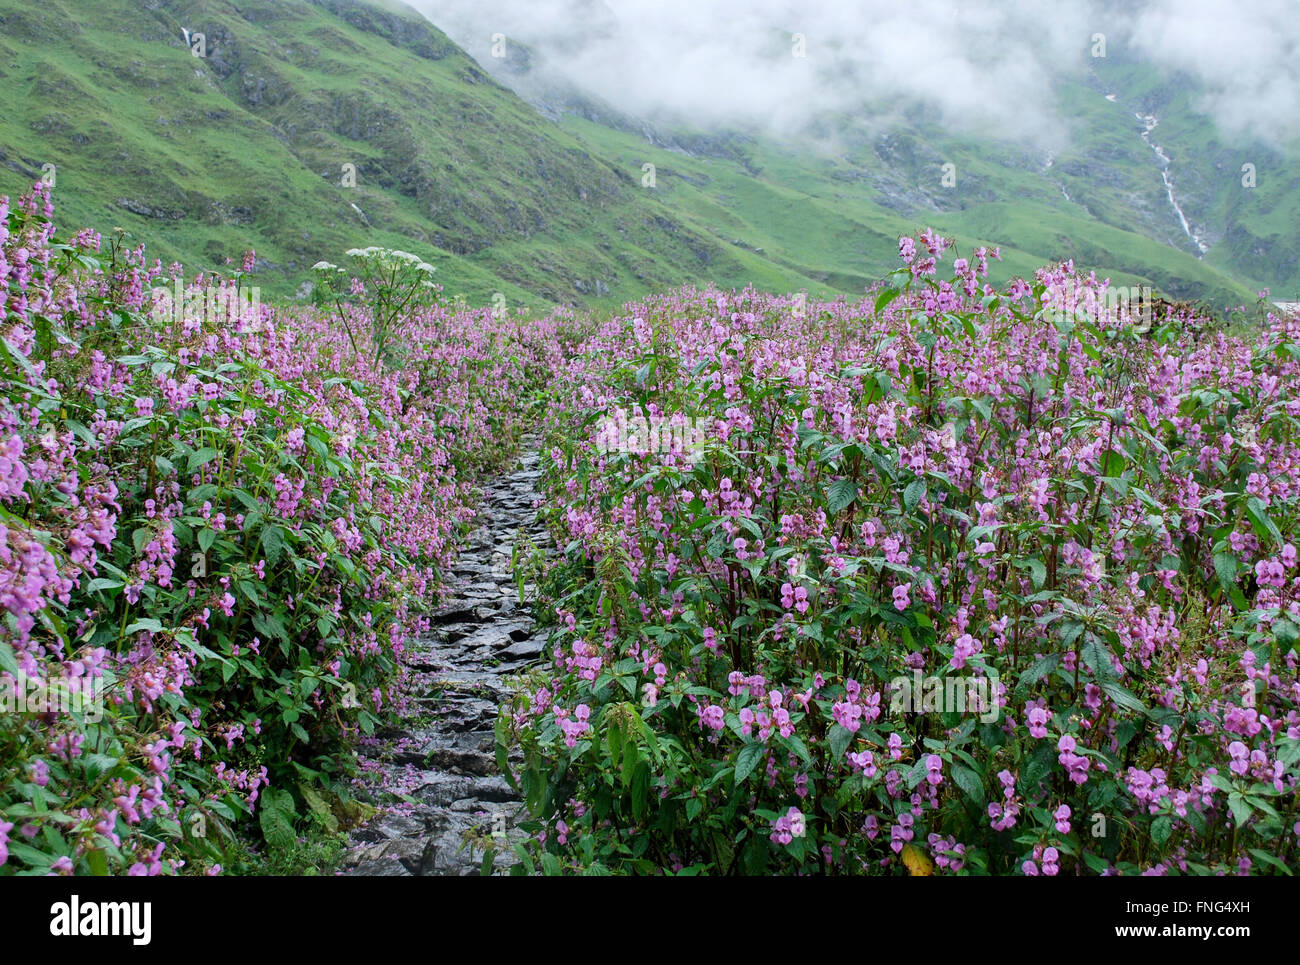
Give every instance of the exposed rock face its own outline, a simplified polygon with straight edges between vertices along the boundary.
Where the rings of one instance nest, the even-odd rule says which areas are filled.
[[[435,630],[407,653],[412,675],[411,714],[400,728],[386,731],[362,752],[362,771],[369,773],[368,792],[384,810],[364,827],[354,832],[343,864],[346,874],[387,876],[479,874],[487,839],[498,851],[494,866],[498,871],[514,863],[508,844],[522,835],[515,827],[523,805],[497,769],[494,752],[494,729],[498,708],[509,687],[507,679],[544,656],[546,633],[536,629],[528,604],[521,605],[510,567],[517,534],[522,530],[539,546],[545,536],[534,511],[537,457],[529,439],[519,469],[487,481],[479,514],[480,526],[469,534],[457,565],[452,595],[434,617]],[[397,793],[411,800],[391,803]]]

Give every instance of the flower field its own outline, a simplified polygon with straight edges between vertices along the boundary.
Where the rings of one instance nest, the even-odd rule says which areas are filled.
[[[702,873],[993,874],[1271,874],[1295,870],[1300,719],[1297,675],[1300,321],[1275,316],[1249,339],[1172,323],[1150,327],[1127,310],[1108,310],[1101,282],[1060,267],[996,292],[984,282],[990,251],[952,260],[941,237],[901,240],[902,270],[866,302],[818,304],[754,293],[686,290],[630,307],[575,348],[557,374],[545,448],[549,524],[564,555],[548,577],[557,622],[551,664],[529,682],[499,730],[501,748],[522,747],[521,786],[539,819],[533,857],[545,870]],[[709,428],[690,451],[645,430],[674,417]],[[640,434],[608,446],[612,411],[640,413]]]
[[[405,648],[426,631],[474,508],[474,481],[504,465],[540,419],[545,519],[557,550],[546,562],[527,561],[553,625],[548,659],[525,675],[497,722],[497,761],[529,805],[517,871],[659,874],[1278,874],[1296,869],[1300,743],[1300,532],[1300,319],[1275,315],[1248,333],[1167,321],[1149,327],[1066,264],[994,291],[984,248],[958,258],[937,235],[901,239],[902,269],[860,302],[682,288],[601,319],[504,317],[441,305],[423,262],[358,248],[356,277],[332,264],[317,307],[249,305],[254,257],[227,275],[190,278],[87,230],[63,241],[40,185],[18,202],[0,201],[0,290],[4,299],[0,459],[0,874],[253,874],[265,852],[291,849],[307,823],[346,824],[357,816],[346,789],[356,742],[405,709]],[[186,293],[174,312],[150,303],[158,287]],[[421,289],[409,300],[393,286],[408,267]]]
[[[349,743],[400,706],[404,643],[423,629],[460,530],[472,514],[468,483],[509,451],[526,421],[517,397],[548,363],[549,322],[508,330],[477,315],[431,309],[405,319],[402,365],[386,369],[369,347],[360,317],[345,320],[312,310],[242,310],[248,301],[230,296],[253,267],[251,256],[232,277],[188,280],[186,304],[203,310],[154,313],[149,287],[171,289],[178,274],[84,230],[67,244],[53,238],[49,199],[40,185],[14,205],[0,201],[0,276],[5,308],[0,415],[0,687],[0,873],[157,874],[247,870],[240,839],[291,847],[300,817],[343,805],[330,791],[346,772]]]

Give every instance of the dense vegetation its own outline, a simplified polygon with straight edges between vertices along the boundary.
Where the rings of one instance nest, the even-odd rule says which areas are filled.
[[[0,684],[14,695],[0,719],[0,863],[7,872],[146,873],[248,869],[247,840],[292,850],[300,813],[347,820],[347,744],[401,704],[401,657],[406,640],[422,630],[459,530],[471,514],[469,483],[511,450],[527,415],[516,400],[548,364],[549,324],[496,324],[485,312],[452,314],[434,306],[406,316],[385,357],[374,348],[371,314],[397,294],[377,283],[353,290],[338,314],[276,311],[238,296],[254,266],[251,252],[238,273],[185,280],[181,302],[168,304],[149,289],[180,290],[178,273],[86,230],[65,242],[53,237],[48,196],[41,184],[15,205],[0,200],[0,289],[5,299],[2,353],[0,533]]]
[[[953,259],[949,281],[939,275],[947,240],[903,238],[898,282],[865,302],[810,305],[753,292],[683,291],[633,306],[582,342],[560,370],[548,414],[549,522],[564,556],[549,576],[557,622],[551,664],[529,681],[500,727],[501,748],[522,747],[521,786],[540,821],[528,864],[551,870],[714,873],[1274,873],[1296,867],[1300,683],[1297,679],[1300,320],[1273,316],[1248,338],[1170,324],[1152,329],[1131,308],[1106,308],[1105,285],[1064,265],[997,291],[986,282],[988,251]],[[706,427],[702,444],[684,452],[644,428],[672,416]],[[641,414],[645,425],[619,446],[610,446],[613,411]],[[954,703],[986,680],[998,708]]]
[[[995,289],[986,248],[946,262],[951,242],[933,233],[898,243],[904,263],[887,286],[856,303],[683,288],[603,321],[448,310],[419,257],[370,247],[318,266],[317,308],[290,310],[249,303],[254,255],[226,276],[188,277],[91,230],[57,238],[47,189],[39,183],[16,203],[0,200],[0,375],[0,874],[191,874],[294,869],[301,837],[337,835],[364,814],[347,790],[356,741],[404,706],[405,646],[427,628],[481,474],[499,468],[541,413],[546,518],[558,554],[518,565],[537,575],[554,628],[549,661],[528,674],[498,721],[498,760],[531,808],[517,871],[605,873],[1272,873],[1296,867],[1300,736],[1298,510],[1300,318],[1269,315],[1257,327],[1147,322],[1109,304],[1108,285],[1065,264]]]

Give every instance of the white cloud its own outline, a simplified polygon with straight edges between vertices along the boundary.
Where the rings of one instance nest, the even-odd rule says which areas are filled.
[[[1300,137],[1300,10],[1293,0],[1253,0],[1247,4],[1209,0],[1152,0],[1131,22],[1130,43],[1152,62],[1196,76],[1206,90],[1197,106],[1213,117],[1225,135],[1252,135],[1276,143]]]
[[[1136,10],[1098,0],[1056,5],[1027,0],[910,0],[742,0],[408,0],[489,69],[492,34],[520,39],[536,52],[542,78],[564,80],[635,116],[685,120],[700,126],[747,125],[786,135],[803,131],[819,114],[848,114],[869,119],[883,110],[921,103],[938,110],[946,123],[1051,147],[1062,142],[1069,126],[1056,101],[1053,81],[1063,76],[1081,77],[1089,68],[1092,34],[1105,32],[1111,51],[1124,43],[1160,67],[1188,71],[1206,86],[1202,108],[1212,114],[1227,134],[1250,133],[1286,138],[1300,133],[1300,24],[1292,0],[1259,0],[1247,6],[1192,0],[1149,0]],[[794,33],[805,35],[806,57],[792,56]],[[519,85],[528,81],[498,71],[503,82]]]

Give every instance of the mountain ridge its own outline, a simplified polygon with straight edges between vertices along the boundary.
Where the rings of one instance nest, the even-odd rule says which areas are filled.
[[[843,128],[862,155],[834,161],[738,133],[660,129],[588,99],[585,118],[565,109],[538,111],[432,24],[403,4],[342,0],[156,0],[143,12],[122,0],[88,0],[73,9],[58,0],[31,9],[18,0],[0,0],[0,74],[20,100],[0,123],[0,191],[16,195],[53,163],[61,221],[103,229],[119,225],[165,260],[208,271],[253,246],[266,288],[285,295],[309,280],[309,265],[362,243],[416,249],[435,265],[447,292],[484,305],[499,291],[512,306],[611,304],[684,283],[855,294],[896,266],[896,238],[932,224],[965,245],[1002,245],[1001,274],[1027,274],[1043,262],[1068,258],[1124,284],[1149,284],[1172,295],[1226,304],[1248,300],[1256,283],[1234,264],[1211,265],[1127,228],[1053,207],[1051,185],[1029,179],[980,146],[918,127],[875,142],[846,120]],[[954,158],[963,177],[963,196],[949,197],[918,181],[942,158]],[[193,57],[183,31],[204,35],[205,57]],[[645,182],[645,164],[655,164],[652,187]],[[1006,202],[1027,184],[1032,196]]]

